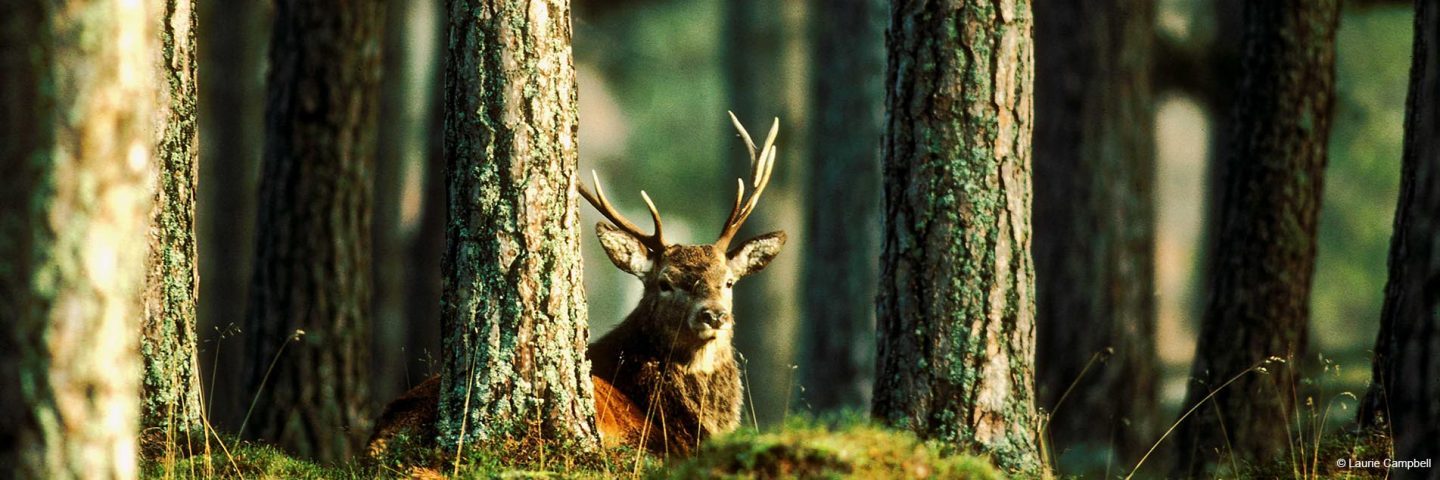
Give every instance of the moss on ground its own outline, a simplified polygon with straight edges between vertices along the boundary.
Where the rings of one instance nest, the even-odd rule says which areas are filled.
[[[142,463],[142,478],[351,479],[390,478],[630,478],[665,479],[718,478],[908,478],[987,479],[1005,478],[986,459],[965,455],[951,455],[937,444],[921,441],[912,434],[881,428],[862,421],[839,422],[837,427],[810,422],[795,421],[776,432],[743,431],[708,441],[692,457],[661,459],[629,448],[607,449],[595,454],[559,446],[502,442],[468,450],[461,458],[457,469],[454,454],[416,446],[403,437],[396,438],[383,458],[328,465],[297,459],[272,446],[247,442],[226,441],[225,450],[212,443],[211,453],[182,459],[153,460]]]
[[[922,441],[912,434],[888,429],[861,422],[852,423],[833,428],[813,423],[791,422],[786,428],[774,433],[739,432],[707,442],[692,458],[673,461],[651,473],[650,478],[690,479],[695,478],[898,478],[998,479],[1003,477],[987,459],[966,455],[951,455],[937,444]]]

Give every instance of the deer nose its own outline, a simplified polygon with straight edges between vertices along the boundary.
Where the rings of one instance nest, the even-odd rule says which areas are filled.
[[[720,329],[728,324],[731,320],[731,316],[729,312],[724,310],[710,308],[706,308],[699,312],[701,322],[710,327],[716,329]]]

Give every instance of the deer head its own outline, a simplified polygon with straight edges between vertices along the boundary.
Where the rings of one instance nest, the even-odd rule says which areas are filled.
[[[731,121],[750,150],[752,192],[746,196],[744,179],[739,179],[735,202],[717,240],[711,244],[689,245],[671,244],[664,239],[660,215],[651,198],[642,190],[641,195],[649,210],[654,227],[653,233],[646,234],[620,214],[607,199],[594,172],[595,194],[580,184],[579,193],[611,223],[599,222],[596,227],[600,243],[610,259],[618,268],[639,278],[644,286],[643,297],[628,321],[644,322],[641,327],[671,343],[672,348],[697,349],[716,342],[727,346],[733,329],[732,290],[738,280],[763,269],[780,251],[786,238],[782,231],[763,234],[730,248],[731,241],[757,205],[760,196],[769,182],[776,154],[774,143],[778,130],[778,117],[774,122],[762,148],[758,149],[748,133],[731,112]]]

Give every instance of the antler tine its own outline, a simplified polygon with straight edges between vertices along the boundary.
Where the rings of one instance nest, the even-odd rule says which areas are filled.
[[[737,179],[738,187],[736,202],[715,244],[718,248],[725,249],[758,203],[760,196],[770,180],[777,152],[774,142],[778,134],[779,120],[775,119],[765,141],[763,148],[757,150],[750,136],[731,111],[730,116],[741,136],[749,148],[752,161],[752,185],[754,189],[747,199],[744,194],[744,179]]]
[[[778,133],[779,122],[777,116],[774,120],[763,147],[759,152],[760,156],[756,168],[764,166],[765,154],[769,151],[772,155],[770,161],[773,165],[773,156],[774,142]],[[757,187],[761,177],[768,178],[769,174],[768,170],[763,172],[754,172],[756,184],[753,186]],[[751,144],[751,149],[755,148]]]
[[[592,206],[615,226],[638,238],[644,244],[653,251],[663,251],[666,245],[663,239],[662,224],[658,210],[646,193],[642,190],[641,195],[646,203],[652,217],[654,228],[654,234],[646,234],[616,210],[605,195],[597,174],[593,169],[592,176],[596,190],[595,194],[590,192],[581,181],[578,186],[579,192]]]
[[[663,230],[660,215],[656,206],[646,192],[642,190],[641,193],[642,198],[646,204],[653,221],[654,229],[653,237],[655,242],[659,247],[659,249],[663,251],[665,243],[663,236]]]
[[[759,160],[758,155],[760,153],[756,148],[754,143],[751,137],[738,119],[732,111],[728,112],[733,124],[742,138],[746,145],[751,159],[752,170]]]
[[[725,224],[726,226],[730,225],[741,211],[744,200],[744,180],[737,177],[737,192],[734,204],[731,211],[727,217]]]

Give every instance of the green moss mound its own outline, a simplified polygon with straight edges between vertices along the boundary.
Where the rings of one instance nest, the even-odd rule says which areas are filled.
[[[922,441],[913,435],[866,424],[856,424],[834,428],[811,424],[794,424],[774,433],[739,432],[707,442],[693,457],[675,461],[652,474],[651,478],[691,479],[696,478],[902,478],[999,479],[1005,477],[985,459],[967,455],[949,455],[938,445]]]
[[[360,478],[371,478],[359,465],[347,464],[328,466],[293,457],[272,446],[248,442],[236,442],[226,441],[224,446],[212,441],[209,454],[199,454],[183,458],[165,458],[141,461],[141,478],[153,479],[231,478],[260,479],[297,479],[304,480]]]

